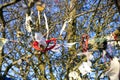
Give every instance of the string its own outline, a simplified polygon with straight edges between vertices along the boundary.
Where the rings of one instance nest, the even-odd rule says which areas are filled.
[[[48,39],[49,33],[49,29],[47,19],[46,14],[44,12],[45,23],[47,31],[47,34],[46,39]]]
[[[39,25],[39,27],[41,23],[40,19],[41,21],[40,16],[40,11],[38,11],[38,15]]]

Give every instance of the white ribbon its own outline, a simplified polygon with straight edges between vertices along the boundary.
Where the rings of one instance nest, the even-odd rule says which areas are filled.
[[[104,58],[107,52],[105,51],[107,50],[103,50],[103,56],[102,54],[103,58]]]
[[[47,45],[45,39],[41,33],[35,33],[35,39],[38,43],[39,41],[39,44],[42,44],[45,48]]]
[[[26,18],[25,25],[28,32],[32,32],[32,30],[30,26],[30,22],[33,22],[31,16],[28,16],[28,14],[26,14]],[[31,13],[31,15],[32,15],[32,14]]]
[[[52,49],[50,49],[54,52],[61,52],[60,49],[61,46],[68,47],[70,48],[77,43],[79,42],[72,42],[74,43],[70,43],[60,44],[56,44],[56,46]],[[50,44],[48,45],[52,45],[54,44]]]
[[[46,14],[44,12],[45,23],[47,31],[47,35],[46,39],[48,39],[49,29],[47,19]]]
[[[120,64],[118,60],[120,60],[116,57],[115,57],[111,60],[110,65],[110,69],[104,74],[110,77],[110,80],[119,80],[119,76],[120,68]]]
[[[68,23],[72,20],[70,17],[69,21],[65,21],[62,28],[60,32],[60,35],[62,35],[63,31],[64,31],[67,24]]]
[[[72,43],[64,43],[63,46],[65,47],[69,47],[70,48],[77,43],[79,42],[74,42]]]

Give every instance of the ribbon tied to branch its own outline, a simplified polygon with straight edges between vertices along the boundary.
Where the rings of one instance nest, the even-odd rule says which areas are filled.
[[[33,48],[42,52],[45,52],[54,48],[56,44],[57,39],[55,38],[51,38],[50,40],[46,40],[46,42],[41,33],[35,33],[35,41],[33,41],[32,46]],[[53,45],[49,47],[49,45],[51,42],[54,43]]]
[[[82,48],[83,52],[87,52],[88,48],[88,42],[89,38],[88,34],[83,34],[82,37]]]

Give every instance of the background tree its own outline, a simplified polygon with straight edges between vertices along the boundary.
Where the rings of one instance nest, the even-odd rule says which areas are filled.
[[[27,31],[25,26],[26,14],[29,16],[31,15],[33,22],[31,23],[32,33],[33,37],[35,32],[40,32],[45,35],[46,34],[46,30],[44,22],[45,22],[43,15],[46,13],[48,19],[49,29],[50,27],[49,39],[53,37],[58,38],[57,43],[60,44],[68,42],[80,42],[81,40],[82,34],[87,33],[91,38],[95,39],[94,37],[98,38],[102,36],[105,36],[110,34],[120,26],[119,6],[120,5],[115,2],[119,0],[114,1],[110,0],[39,0],[44,2],[46,6],[44,11],[40,12],[40,19],[41,24],[39,24],[38,18],[38,14],[36,8],[36,4],[37,0],[1,0],[0,3],[1,4],[0,9],[0,37],[8,40],[4,46],[0,51],[0,78],[1,80],[6,77],[9,77],[17,80],[21,79],[26,80],[50,80],[48,79],[55,80],[69,80],[68,76],[71,71],[77,71],[82,79],[82,80],[91,79],[96,79],[96,80],[100,79],[100,73],[105,72],[108,68],[104,62],[102,56],[101,58],[102,54],[98,51],[99,52],[93,52],[94,58],[92,67],[93,71],[92,74],[88,74],[84,76],[82,76],[78,69],[78,68],[82,62],[87,60],[85,56],[77,56],[78,53],[82,51],[82,47],[80,43],[75,45],[71,48],[62,47],[60,53],[49,51],[45,53],[36,50],[31,47],[31,41],[33,40],[31,36],[31,33]],[[60,37],[60,31],[65,21],[71,19],[62,35]],[[118,47],[114,47],[113,57],[114,56],[120,56],[120,52]],[[94,51],[94,47],[96,47],[95,45],[91,45],[93,46],[88,48],[91,48],[89,49]],[[104,79],[107,77],[103,78]]]

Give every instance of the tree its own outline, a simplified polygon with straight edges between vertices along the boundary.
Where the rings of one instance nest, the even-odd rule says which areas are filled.
[[[118,13],[119,11],[119,4],[116,3],[119,0],[115,0],[115,2],[111,0],[56,0],[39,0],[39,2],[44,2],[45,4],[45,8],[44,10],[39,12],[39,18],[38,16],[38,12],[36,8],[36,6],[37,0],[1,0],[0,3],[1,4],[0,9],[0,37],[4,39],[3,42],[6,38],[6,42],[3,47],[0,51],[0,78],[1,80],[6,77],[9,77],[18,80],[18,79],[33,80],[31,79],[40,80],[69,80],[69,73],[73,71],[74,71],[78,72],[80,77],[84,80],[93,78],[97,80],[100,79],[101,74],[108,70],[108,66],[104,63],[101,61],[103,60],[102,53],[99,51],[95,51],[97,45],[97,49],[99,48],[98,44],[89,46],[89,50],[92,50],[92,54],[95,55],[93,60],[92,63],[93,75],[89,74],[82,76],[78,68],[82,63],[83,62],[87,61],[87,57],[83,55],[84,56],[77,56],[78,52],[82,52],[82,48],[83,48],[81,44],[82,36],[84,34],[88,34],[91,40],[92,39],[98,39],[102,37],[107,36],[113,32],[111,30],[117,29],[120,25],[119,20],[120,22],[120,17]],[[46,13],[50,30],[48,39],[52,38],[53,37],[57,38],[57,43],[60,44],[66,43],[79,42],[70,48],[64,47],[62,45],[61,51],[60,53],[49,51],[45,52],[41,52],[36,50],[31,46],[31,42],[34,38],[35,32],[41,32],[46,38],[46,30],[45,26],[44,13]],[[32,30],[32,33],[28,31],[25,26],[26,16],[26,15],[30,16],[32,19],[31,23],[30,21],[30,26]],[[67,23],[67,25],[63,34],[59,35],[61,29],[65,21],[69,21],[71,18],[71,21]],[[120,54],[119,49],[117,49],[116,52],[114,51],[114,57],[116,54],[119,58]],[[114,50],[115,50],[116,46],[115,45]],[[39,20],[40,18],[40,22],[39,24]],[[106,78],[105,76],[104,79]]]

